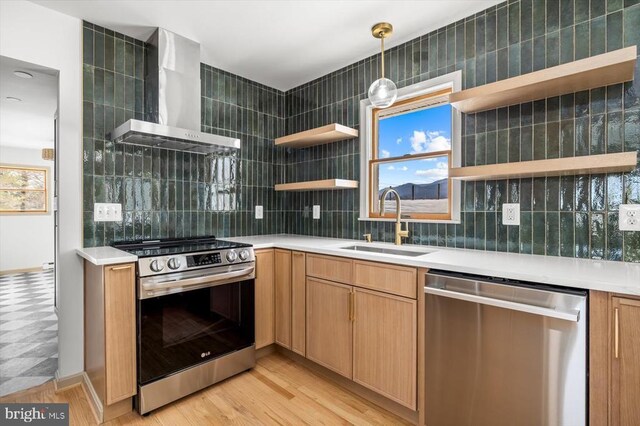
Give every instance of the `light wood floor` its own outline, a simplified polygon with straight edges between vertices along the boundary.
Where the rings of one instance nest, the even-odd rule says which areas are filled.
[[[404,420],[341,388],[304,367],[281,355],[274,353],[260,359],[254,369],[220,383],[153,412],[148,417],[142,417],[135,413],[130,413],[106,424],[111,425],[168,425],[172,426],[187,425],[258,425],[262,424],[287,425],[311,424],[316,425],[340,425],[345,424],[368,425],[396,425],[407,424]],[[1,398],[0,402],[68,402],[70,406],[71,425],[84,425],[97,424],[80,385],[56,393],[51,382],[38,387]]]

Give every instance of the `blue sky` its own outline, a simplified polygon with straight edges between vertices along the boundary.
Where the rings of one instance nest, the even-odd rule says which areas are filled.
[[[380,158],[400,157],[406,154],[425,153],[450,149],[451,143],[451,106],[447,104],[441,106],[386,118],[379,121],[379,145],[378,150]],[[446,157],[438,157],[437,159],[417,160],[387,164],[381,165],[379,184],[381,188],[389,186],[394,186],[409,182],[416,183],[429,183],[447,177],[447,166]]]

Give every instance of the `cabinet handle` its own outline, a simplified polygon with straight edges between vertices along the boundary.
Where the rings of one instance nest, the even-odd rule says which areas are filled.
[[[355,290],[352,291],[352,295],[353,303],[352,301],[353,310],[352,321],[355,322],[356,320],[356,295]]]
[[[116,267],[112,267],[111,269],[112,271],[116,271],[128,269],[132,268],[132,265],[128,265],[126,266]]]
[[[352,290],[350,290],[349,295],[349,304],[348,309],[349,311],[348,316],[350,321],[353,321],[353,294]]]
[[[619,358],[619,308],[615,308],[614,311],[614,355],[616,359]]]

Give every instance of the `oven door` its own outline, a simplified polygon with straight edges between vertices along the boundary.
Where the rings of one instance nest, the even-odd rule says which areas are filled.
[[[191,276],[185,278],[182,274],[169,274],[164,277],[152,277],[156,291],[162,289],[163,295],[141,297],[144,287],[151,288],[150,280],[140,279],[138,307],[138,358],[139,384],[143,385],[196,365],[253,345],[255,341],[254,314],[254,277],[252,264],[249,273],[241,274],[237,268],[243,266],[247,273],[249,269],[246,265],[236,265],[236,271],[223,271],[227,268],[212,268],[207,279],[202,273],[208,270],[199,270],[199,278]],[[235,279],[229,278],[229,274],[235,274]],[[181,275],[183,279],[176,279],[176,275]]]

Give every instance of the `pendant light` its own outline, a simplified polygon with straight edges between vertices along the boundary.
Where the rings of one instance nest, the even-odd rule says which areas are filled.
[[[42,159],[44,160],[53,161],[55,158],[55,154],[54,149],[48,148],[43,148],[41,154],[42,152]]]
[[[377,108],[386,108],[392,105],[395,101],[397,97],[397,87],[393,81],[384,77],[384,38],[388,36],[393,32],[393,28],[390,23],[382,22],[374,25],[371,29],[373,37],[381,39],[381,78],[380,78],[372,83],[368,91],[368,98],[372,105]]]

